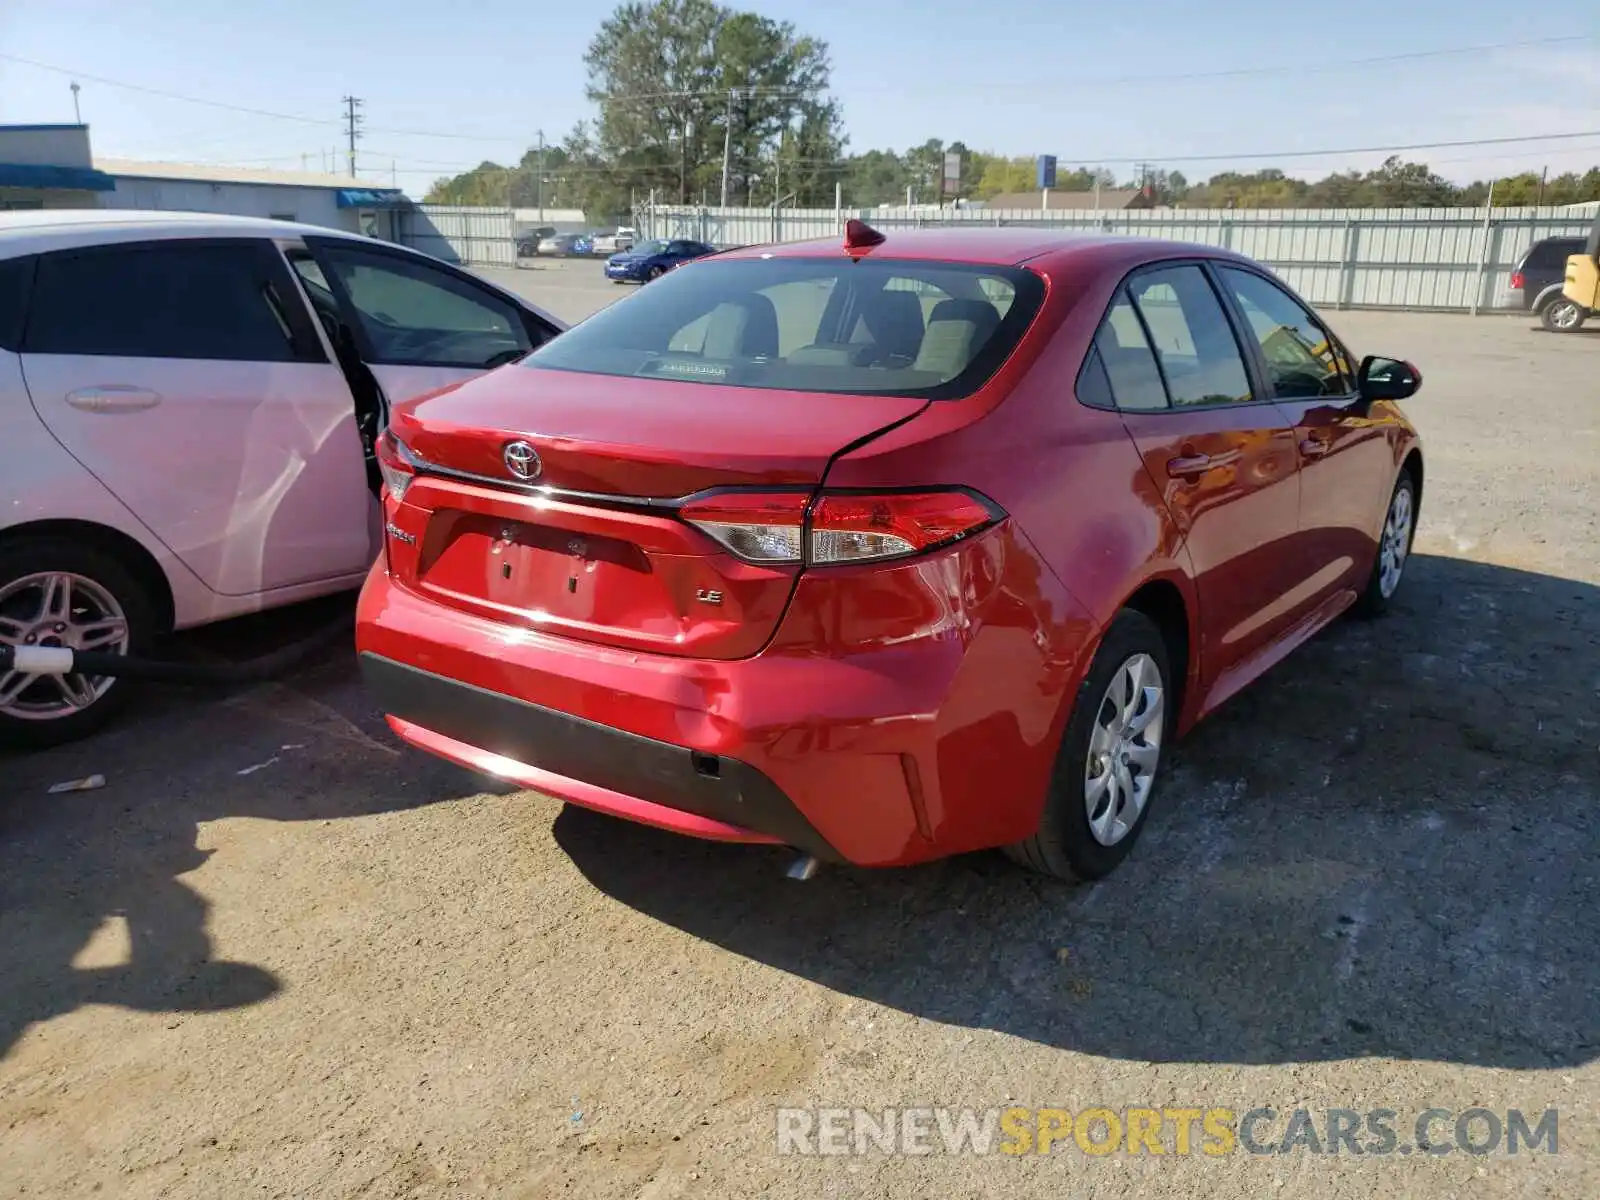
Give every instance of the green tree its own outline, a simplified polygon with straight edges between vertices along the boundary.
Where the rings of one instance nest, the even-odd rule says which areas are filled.
[[[589,71],[588,96],[599,108],[595,139],[597,153],[637,189],[684,201],[705,191],[720,199],[724,143],[730,150],[729,202],[755,198],[753,184],[765,160],[776,162],[781,147],[790,137],[805,147],[808,164],[834,165],[843,142],[839,108],[827,95],[830,67],[826,43],[799,34],[791,23],[726,8],[707,0],[636,0],[617,9],[601,26],[584,58]],[[796,179],[811,193],[821,188],[814,172]]]
[[[1372,204],[1377,207],[1440,207],[1457,203],[1456,189],[1424,164],[1405,162],[1397,156],[1391,156],[1376,170],[1368,174],[1367,182],[1372,191]]]
[[[852,207],[866,207],[903,200],[909,176],[909,171],[902,157],[893,150],[873,149],[845,160],[840,177],[844,203]]]

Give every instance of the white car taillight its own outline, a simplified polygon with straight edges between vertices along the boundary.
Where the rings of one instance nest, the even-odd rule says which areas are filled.
[[[387,429],[377,440],[375,451],[380,474],[386,491],[397,502],[402,500],[410,484],[415,477],[418,461],[411,451]]]

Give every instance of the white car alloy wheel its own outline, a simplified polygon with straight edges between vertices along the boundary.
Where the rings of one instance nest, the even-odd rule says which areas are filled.
[[[129,620],[121,604],[104,586],[82,575],[63,571],[47,571],[22,576],[0,586],[0,643],[15,646],[67,647],[75,650],[126,654],[131,640]],[[89,678],[82,675],[42,676],[11,671],[0,674],[0,715],[26,721],[51,721],[82,712],[101,700],[116,682],[110,678]]]
[[[1102,846],[1114,846],[1123,839],[1136,824],[1148,800],[1159,763],[1164,727],[1164,691],[1160,669],[1148,654],[1138,652],[1125,660],[1113,675],[1095,715],[1084,768],[1084,805],[1091,833]]]
[[[1400,485],[1394,492],[1384,526],[1380,547],[1378,586],[1384,600],[1392,597],[1400,582],[1411,543],[1413,516],[1412,488]]]

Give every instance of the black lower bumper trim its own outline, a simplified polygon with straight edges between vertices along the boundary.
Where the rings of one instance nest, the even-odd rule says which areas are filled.
[[[816,857],[839,862],[840,858],[780,788],[760,770],[735,758],[717,757],[715,775],[709,773],[706,754],[627,732],[364,652],[359,656],[364,682],[384,712],[449,738],[570,779],[777,838]]]

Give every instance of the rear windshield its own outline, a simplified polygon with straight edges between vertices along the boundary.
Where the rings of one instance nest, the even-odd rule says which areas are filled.
[[[524,367],[627,377],[666,378],[754,388],[945,399],[966,395],[986,381],[1016,346],[1043,299],[1042,279],[1020,268],[913,261],[851,259],[842,255],[828,259],[712,259],[675,270],[577,325],[522,360]]]

